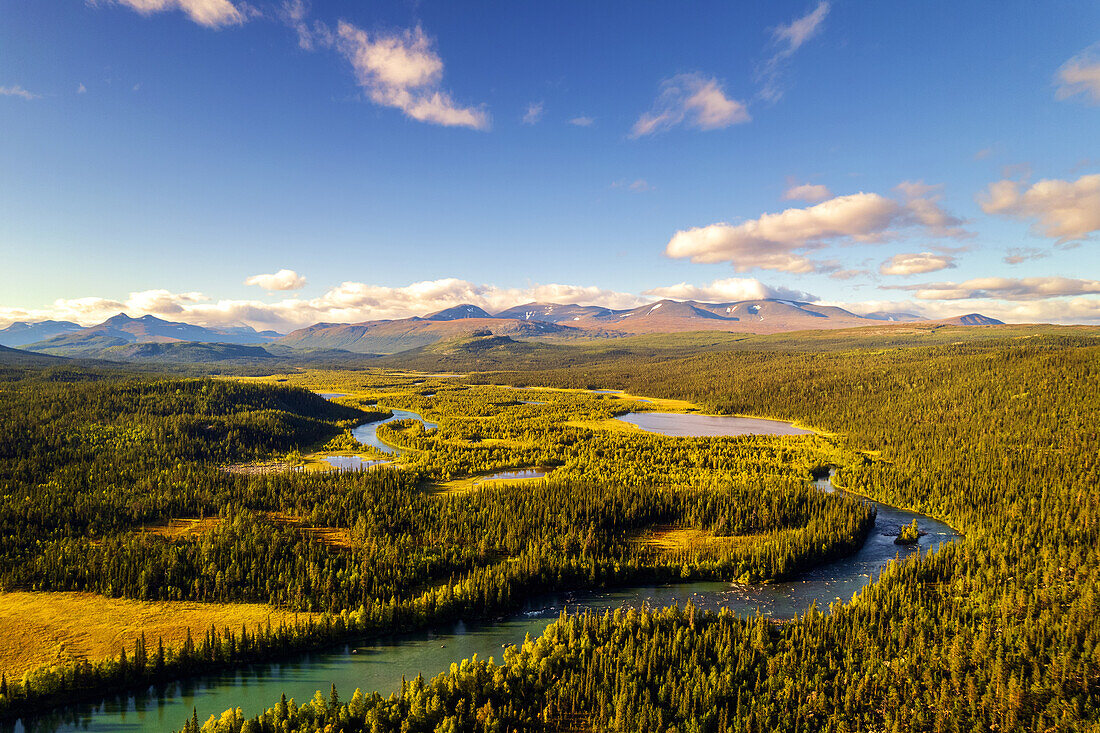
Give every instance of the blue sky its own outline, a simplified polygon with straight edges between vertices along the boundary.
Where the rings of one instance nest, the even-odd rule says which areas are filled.
[[[844,304],[857,311],[904,310],[935,317],[978,311],[1013,321],[1100,322],[1100,6],[1095,3],[968,3],[949,2],[635,3],[274,2],[230,0],[101,0],[83,3],[0,0],[0,323],[54,316],[92,323],[120,310],[200,323],[244,323],[284,329],[320,320],[353,321],[418,314],[468,300],[493,309],[535,299],[627,306],[663,296],[719,301],[772,296]]]

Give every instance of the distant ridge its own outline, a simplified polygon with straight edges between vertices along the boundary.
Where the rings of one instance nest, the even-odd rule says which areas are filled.
[[[438,321],[449,321],[476,318],[492,318],[493,316],[481,308],[471,304],[460,304],[425,316],[423,320]]]
[[[481,332],[518,339],[560,340],[564,339],[620,337],[625,335],[706,331],[764,334],[806,330],[841,329],[882,324],[886,322],[925,322],[924,318],[912,313],[877,313],[861,316],[841,308],[783,299],[766,299],[713,303],[665,299],[631,309],[615,310],[598,306],[536,302],[519,305],[491,314],[478,306],[461,304],[426,316],[348,324],[318,324],[292,332],[275,343],[280,346],[301,349],[341,349],[360,353],[393,354]],[[998,321],[976,314],[969,314],[953,322],[957,325],[997,325]]]
[[[973,313],[964,315],[935,321],[934,323],[949,325],[982,326],[1005,325],[1002,321],[976,313]]]
[[[320,324],[295,331],[277,341],[276,345],[300,349],[338,349],[365,354],[393,354],[444,341],[481,332],[487,332],[493,335],[526,338],[556,338],[561,339],[592,338],[607,334],[547,322],[497,318],[462,317],[451,320],[430,320],[416,317],[398,320],[371,321],[354,324]]]
[[[132,318],[122,312],[92,327],[71,330],[25,345],[28,350],[64,356],[98,356],[103,349],[135,343],[171,343],[184,342],[238,344],[259,344],[271,342],[281,335],[274,332],[258,332],[248,326],[235,326],[223,328],[210,328],[183,323],[167,321],[151,315]]]
[[[195,362],[230,360],[259,360],[308,353],[314,355],[327,354],[332,358],[395,354],[473,336],[507,337],[511,341],[491,341],[486,344],[514,349],[516,340],[555,342],[649,334],[701,332],[707,331],[764,335],[796,331],[844,329],[893,323],[919,322],[933,325],[986,326],[1002,325],[1001,321],[976,313],[932,321],[907,312],[878,312],[860,316],[842,308],[784,299],[763,299],[715,303],[665,299],[634,308],[617,310],[598,306],[536,302],[519,305],[492,314],[473,304],[460,304],[420,317],[352,323],[317,323],[284,336],[272,331],[259,332],[247,326],[212,328],[163,320],[151,315],[133,318],[121,313],[87,329],[70,322],[15,323],[0,332],[0,336],[14,341],[51,333],[49,337],[19,345],[28,351],[59,356],[131,360]],[[488,348],[478,341],[476,349]]]
[[[20,347],[64,334],[82,330],[83,327],[74,322],[47,320],[38,322],[14,322],[4,329],[0,329],[0,345],[11,347]]]

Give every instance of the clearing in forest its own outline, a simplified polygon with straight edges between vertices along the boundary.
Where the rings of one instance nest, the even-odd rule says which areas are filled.
[[[0,667],[10,679],[19,679],[29,669],[84,659],[94,662],[117,655],[123,645],[132,650],[136,639],[144,632],[151,655],[155,650],[158,638],[162,638],[166,647],[180,647],[185,640],[188,628],[197,642],[213,626],[220,630],[227,627],[238,633],[243,625],[251,631],[270,622],[272,627],[306,620],[310,614],[282,611],[263,604],[217,604],[161,601],[153,602],[105,598],[92,592],[0,592],[0,627],[6,632],[0,636]]]

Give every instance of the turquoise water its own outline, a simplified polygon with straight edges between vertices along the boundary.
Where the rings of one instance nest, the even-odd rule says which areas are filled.
[[[392,409],[392,416],[383,420],[364,424],[352,430],[352,435],[358,442],[376,449],[383,453],[390,455],[398,455],[402,452],[400,448],[385,443],[377,435],[377,430],[379,426],[395,421],[408,419],[420,421],[428,429],[438,428],[437,424],[426,421],[417,413],[405,410]]]
[[[730,416],[713,416],[694,414],[662,413],[630,413],[618,417],[619,420],[633,424],[644,430],[669,436],[690,437],[709,437],[754,435],[787,436],[813,434],[813,431],[799,428],[787,422],[757,418]]]

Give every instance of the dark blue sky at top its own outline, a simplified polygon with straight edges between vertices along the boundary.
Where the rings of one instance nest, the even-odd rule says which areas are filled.
[[[0,0],[0,88],[27,92],[0,94],[0,309],[43,309],[58,299],[94,296],[124,301],[130,292],[158,289],[219,299],[265,299],[245,278],[289,267],[309,279],[293,297],[315,298],[345,280],[398,289],[416,281],[454,278],[511,289],[560,282],[634,294],[682,282],[700,286],[723,278],[756,278],[770,287],[803,290],[829,302],[904,301],[911,293],[884,286],[990,277],[1100,277],[1095,241],[1090,234],[1069,247],[1031,229],[1032,221],[984,213],[975,197],[1002,178],[1067,180],[1100,172],[1100,109],[1084,95],[1058,100],[1055,75],[1066,62],[1100,40],[1100,5],[1089,2],[832,2],[818,32],[776,66],[777,100],[764,99],[768,63],[783,47],[773,30],[813,11],[816,3],[495,2],[312,2],[307,17],[334,29],[340,20],[381,36],[420,27],[444,66],[438,85],[457,105],[481,109],[491,120],[485,131],[431,124],[371,100],[341,50],[321,44],[304,50],[276,4],[254,1],[248,22],[211,29],[178,10],[142,14],[118,2]],[[883,242],[828,241],[812,256],[868,273],[843,280],[818,272],[734,268],[734,262],[699,263],[665,256],[666,244],[677,231],[813,205],[783,198],[791,184],[822,184],[835,196],[865,192],[888,196],[904,180],[940,185],[938,204],[965,222],[969,237],[950,240],[919,229]],[[654,108],[663,82],[684,73],[715,80],[728,98],[744,103],[752,120],[704,131],[685,124],[635,139],[629,134],[639,117]],[[950,250],[954,266],[943,272],[886,278],[878,268],[888,257],[936,248]],[[1002,261],[1008,249],[1036,249],[1042,256],[1014,265]],[[542,105],[537,123],[522,121],[530,104]]]

